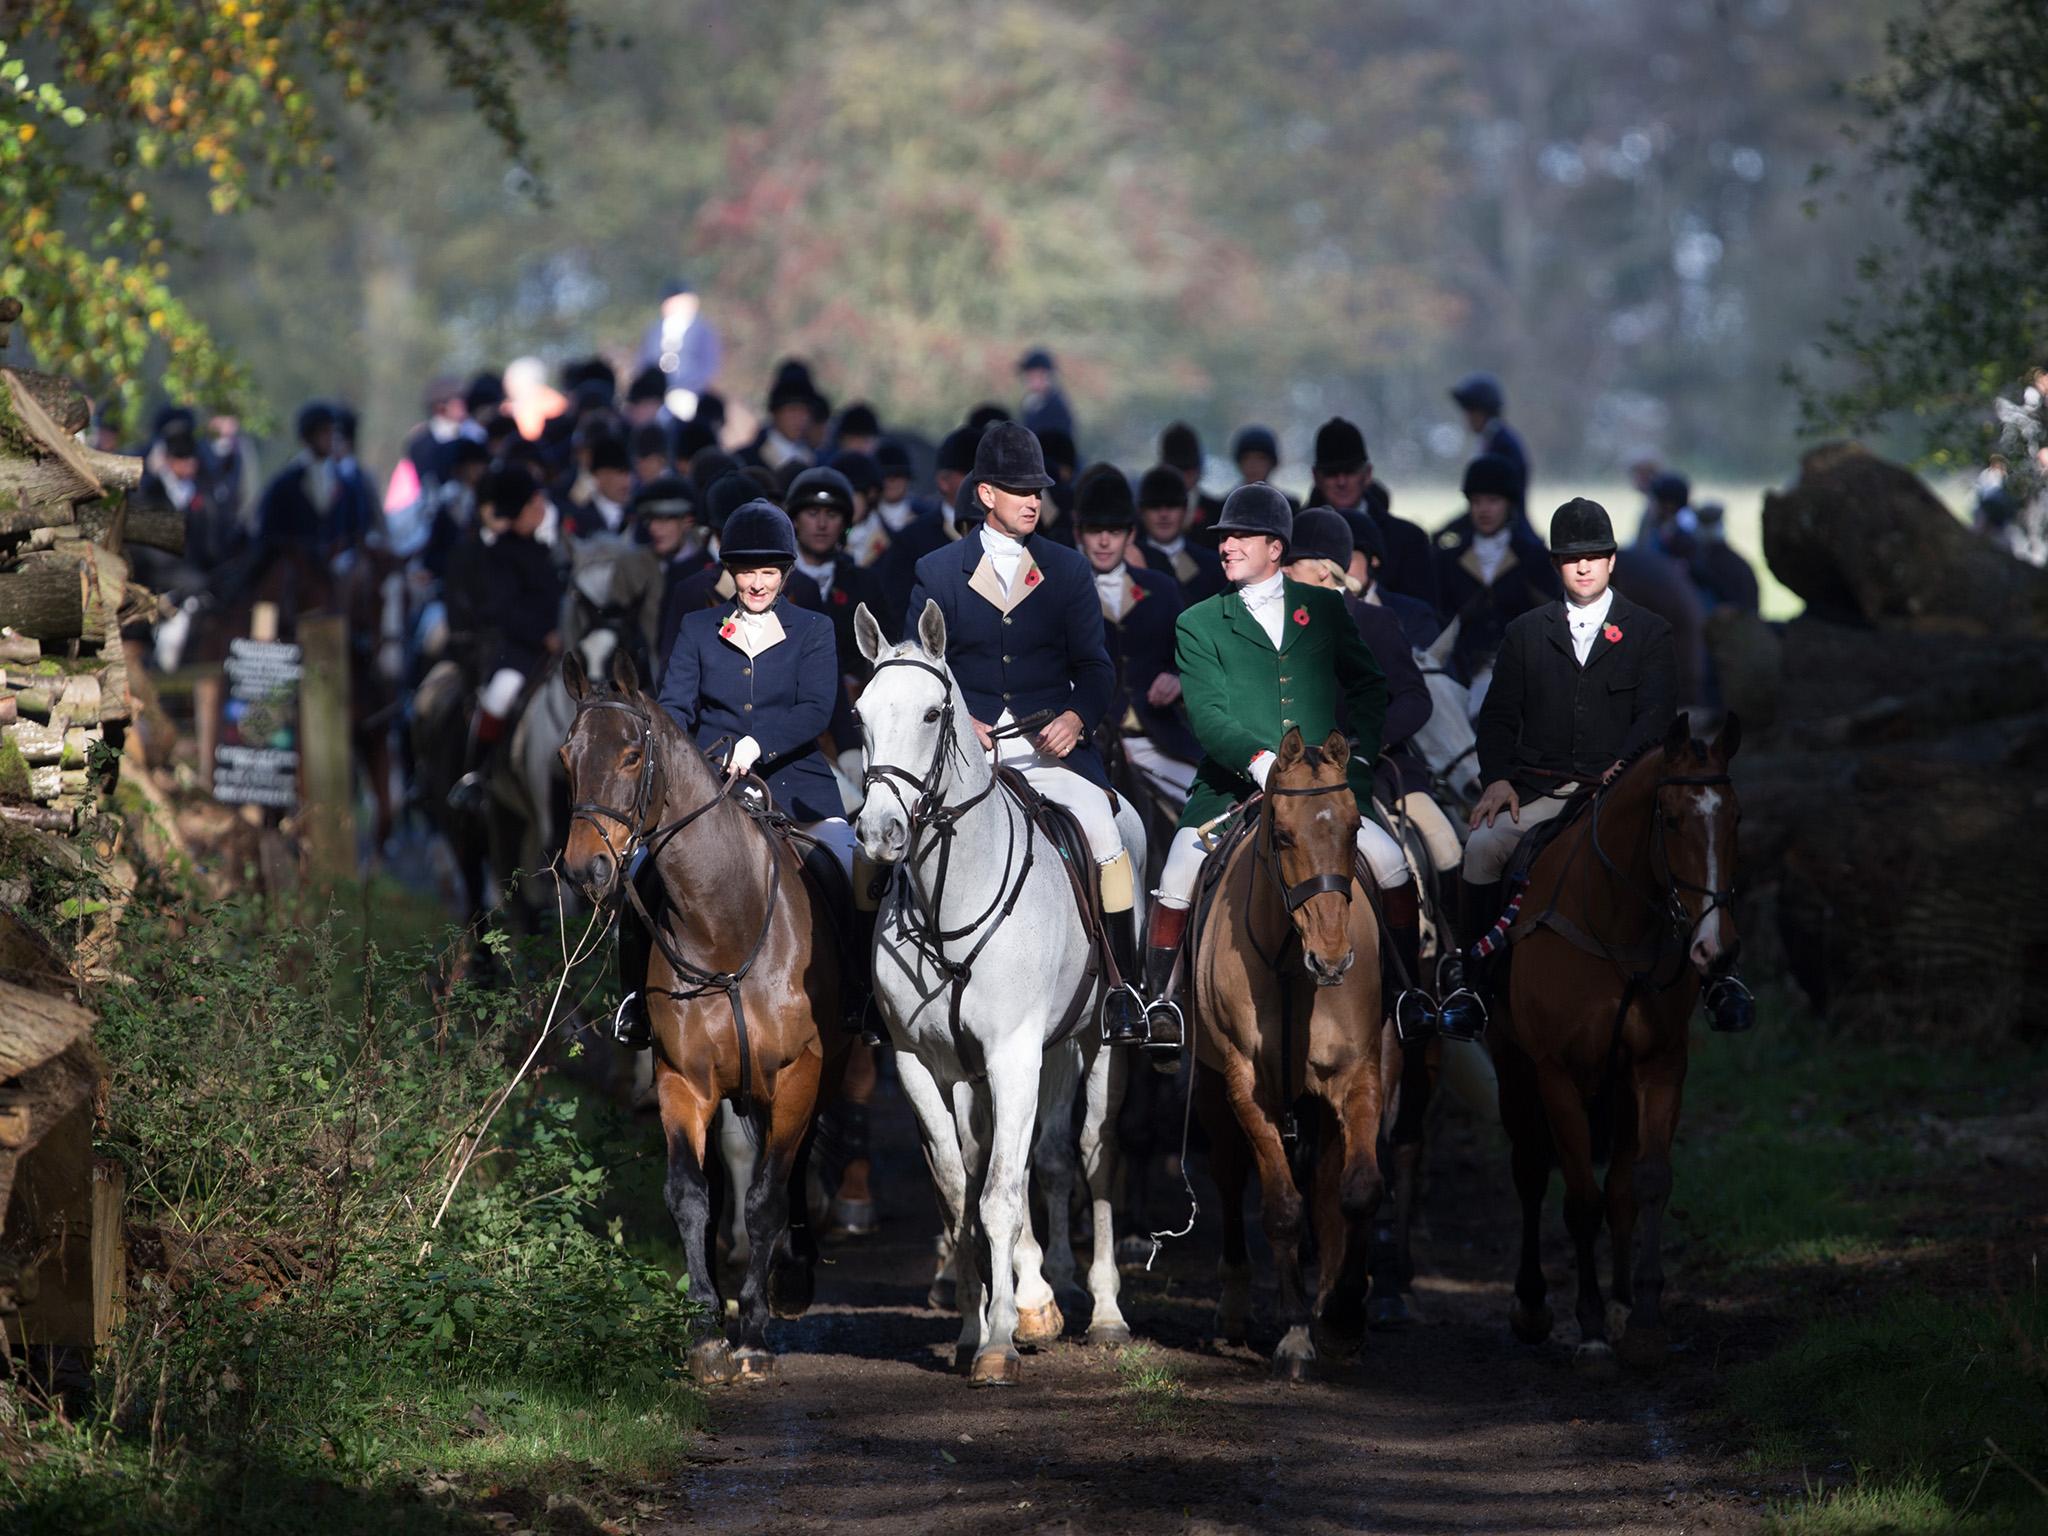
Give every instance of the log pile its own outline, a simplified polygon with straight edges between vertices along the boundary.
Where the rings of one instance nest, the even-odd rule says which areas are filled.
[[[1755,896],[1746,932],[1783,947],[1783,964],[1816,1007],[1840,1028],[1954,1038],[2041,1035],[2048,1018],[2030,999],[2048,978],[2048,866],[2032,851],[2031,827],[2048,806],[2048,577],[1972,535],[1908,469],[1839,443],[1810,453],[1795,486],[1765,498],[1763,540],[1773,572],[1808,602],[1806,614],[1782,627],[1722,612],[1708,630],[1726,705],[1742,715],[1750,742],[1736,763],[1744,810],[1742,860]]]
[[[181,552],[184,528],[175,514],[126,505],[142,476],[141,460],[84,448],[75,438],[90,420],[90,405],[68,380],[30,369],[0,368],[0,819],[49,830],[70,830],[91,792],[90,769],[94,745],[126,725],[131,713],[128,667],[120,637],[123,626],[156,613],[158,598],[132,581],[125,551],[134,542]],[[0,299],[0,346],[21,308],[12,299]]]

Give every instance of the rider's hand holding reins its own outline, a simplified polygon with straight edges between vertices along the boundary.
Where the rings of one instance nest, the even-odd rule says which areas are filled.
[[[993,740],[990,727],[982,722],[970,717],[970,721],[980,745],[984,751],[993,751]]]
[[[1041,750],[1054,757],[1063,759],[1073,750],[1083,734],[1083,724],[1078,714],[1068,709],[1057,716],[1041,730],[1038,736],[1038,744]]]
[[[1154,708],[1168,708],[1182,697],[1182,685],[1177,674],[1170,672],[1161,672],[1153,681],[1146,693],[1147,702]]]
[[[729,771],[735,776],[750,772],[762,756],[760,744],[751,736],[742,736],[731,748],[728,760]]]
[[[1490,827],[1504,809],[1510,816],[1511,821],[1519,823],[1519,799],[1510,783],[1504,779],[1495,781],[1487,787],[1472,811],[1469,824],[1475,831],[1482,823]]]
[[[1277,757],[1272,751],[1262,751],[1253,758],[1248,766],[1247,772],[1262,792],[1265,787],[1268,776]]]

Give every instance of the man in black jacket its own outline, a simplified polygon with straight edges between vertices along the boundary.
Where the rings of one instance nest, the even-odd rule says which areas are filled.
[[[1144,472],[1137,489],[1136,508],[1142,530],[1136,544],[1146,566],[1178,581],[1185,607],[1229,590],[1221,562],[1213,551],[1192,541],[1189,536],[1190,511],[1186,481],[1180,471],[1163,464]]]
[[[1561,596],[1559,581],[1543,545],[1522,514],[1524,483],[1520,468],[1506,458],[1489,453],[1474,458],[1465,469],[1462,489],[1469,509],[1436,535],[1435,554],[1443,616],[1461,621],[1453,658],[1456,673],[1470,682],[1492,663],[1509,623],[1523,613]]]
[[[1358,427],[1344,418],[1334,417],[1317,430],[1313,468],[1314,492],[1308,505],[1327,505],[1349,517],[1361,511],[1370,517],[1380,531],[1387,550],[1379,578],[1388,590],[1422,601],[1435,613],[1442,614],[1429,535],[1421,527],[1391,513],[1391,493],[1376,483],[1364,436]]]

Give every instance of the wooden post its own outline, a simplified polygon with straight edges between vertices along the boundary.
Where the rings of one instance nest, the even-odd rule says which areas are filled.
[[[225,678],[218,666],[210,667],[193,678],[192,689],[193,718],[198,758],[199,783],[210,792],[219,740],[225,696]]]
[[[329,888],[354,874],[355,848],[349,722],[349,652],[346,616],[320,615],[305,618],[297,627],[304,667],[300,691],[301,806],[310,873],[317,888]]]

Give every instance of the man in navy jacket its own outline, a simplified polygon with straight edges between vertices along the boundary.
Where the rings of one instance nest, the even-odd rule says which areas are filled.
[[[1135,976],[1136,946],[1132,868],[1108,800],[1108,777],[1093,738],[1115,693],[1116,673],[1105,647],[1102,616],[1092,569],[1080,554],[1035,534],[1041,493],[1050,484],[1037,437],[1015,422],[995,422],[977,446],[972,478],[984,520],[975,532],[920,559],[902,633],[914,634],[927,601],[936,602],[945,620],[948,663],[965,697],[976,732],[1000,763],[1019,769],[1036,790],[1074,813],[1098,863],[1104,913],[1115,960],[1125,977]],[[1142,1001],[1128,989],[1105,1006],[1105,1030],[1112,1041],[1143,1040]],[[1053,718],[1027,733],[993,735],[1045,711]]]

